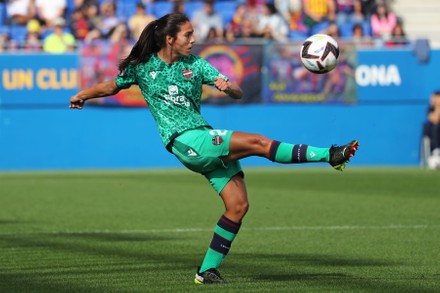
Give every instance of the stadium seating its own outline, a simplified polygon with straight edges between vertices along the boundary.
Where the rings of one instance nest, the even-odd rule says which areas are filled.
[[[173,6],[174,4],[171,2],[156,2],[152,5],[154,5],[153,10],[153,14],[158,18],[168,13],[172,12]]]
[[[203,2],[199,1],[192,1],[190,2],[186,2],[185,5],[185,13],[189,16],[187,17],[192,18],[193,13],[198,10],[202,8],[203,6]]]
[[[27,27],[25,26],[12,25],[14,26],[10,26],[10,30],[11,38],[19,42],[24,42],[26,39],[27,31]]]
[[[222,16],[224,25],[225,25],[231,22],[237,6],[237,1],[221,1],[219,2],[215,2],[214,7],[214,11],[218,13]]]
[[[6,22],[7,16],[6,7],[6,3],[0,2],[0,24],[4,24]]]
[[[136,3],[138,2],[130,1],[118,1],[118,2],[116,5],[117,8],[116,13],[117,17],[127,20],[131,17],[130,16],[134,15],[136,11]]]

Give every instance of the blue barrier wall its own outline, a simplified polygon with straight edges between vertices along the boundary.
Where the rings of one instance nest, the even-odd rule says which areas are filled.
[[[222,106],[204,105],[201,110],[213,127],[259,133],[281,141],[327,147],[334,143],[341,144],[355,138],[360,141],[361,147],[356,158],[352,160],[351,165],[417,165],[419,161],[419,147],[422,124],[425,118],[427,103],[430,93],[439,86],[435,74],[440,64],[440,52],[432,51],[429,64],[419,64],[413,53],[408,51],[359,51],[356,77],[358,84],[358,103],[353,105],[287,104],[265,104]],[[75,67],[75,60],[67,57],[66,62],[42,62],[50,69],[41,74],[43,82],[52,80],[52,85],[62,84],[66,87],[63,91],[37,88],[38,93],[27,97],[19,94],[12,96],[5,89],[4,72],[10,72],[9,63],[0,62],[3,81],[0,91],[0,170],[71,169],[134,168],[180,167],[180,163],[164,149],[147,108],[102,108],[90,106],[81,111],[68,109],[68,99],[75,89],[68,88],[71,84],[59,82],[70,69]],[[244,166],[274,166],[274,163],[261,158],[249,158],[242,161]],[[30,105],[21,105],[20,97],[32,100]],[[39,105],[34,105],[40,98],[43,102]],[[34,69],[36,76],[42,71]],[[50,102],[55,97],[56,103]]]
[[[2,123],[0,135],[0,170],[56,169],[76,169],[176,167],[181,164],[165,150],[159,138],[154,122],[147,109],[104,109],[89,107],[80,111],[69,110],[66,105],[66,109],[10,109],[1,111]],[[230,129],[258,133],[283,141],[327,147],[334,143],[341,144],[355,138],[360,141],[361,147],[356,158],[352,160],[351,165],[417,165],[421,122],[424,118],[425,107],[421,105],[386,105],[330,106],[308,105],[251,105],[249,106],[204,106],[203,112],[208,121],[217,128]],[[244,166],[272,166],[275,164],[260,158],[248,158],[243,161]]]

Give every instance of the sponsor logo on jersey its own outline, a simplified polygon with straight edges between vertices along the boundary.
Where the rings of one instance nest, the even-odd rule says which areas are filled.
[[[175,85],[171,85],[167,87],[169,88],[168,89],[169,95],[177,95],[178,93],[178,87]]]
[[[157,72],[153,71],[151,72],[150,73],[150,74],[154,81],[155,77],[156,79]]]
[[[218,145],[222,144],[224,140],[223,139],[221,136],[217,135],[212,138],[212,142],[214,145]]]
[[[193,73],[192,69],[182,69],[183,76],[187,79],[190,79],[192,77]]]
[[[170,94],[165,94],[164,97],[164,103],[168,105],[174,104],[175,105],[182,105],[188,107],[190,107],[190,103],[186,97],[182,95],[178,95],[179,91],[177,86],[175,85],[172,85],[168,86],[168,93]]]

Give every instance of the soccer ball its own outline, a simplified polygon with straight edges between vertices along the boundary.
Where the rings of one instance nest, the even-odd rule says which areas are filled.
[[[338,44],[335,39],[327,35],[323,34],[315,34],[306,39],[303,44],[300,53],[301,61],[304,67],[312,73],[321,74],[329,72],[335,68],[338,62],[339,54],[339,48]]]

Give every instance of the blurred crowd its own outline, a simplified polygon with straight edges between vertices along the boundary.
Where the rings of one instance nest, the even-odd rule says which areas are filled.
[[[41,51],[53,53],[61,53],[75,50],[81,42],[91,42],[95,40],[106,40],[113,43],[131,42],[136,41],[147,24],[167,13],[175,11],[186,13],[190,18],[195,30],[195,34],[197,42],[232,42],[243,39],[266,39],[278,42],[295,41],[302,41],[312,34],[325,33],[339,39],[351,40],[361,46],[387,47],[406,46],[410,44],[405,34],[402,19],[391,10],[392,0],[240,0],[236,1],[226,0],[173,1],[145,0],[2,0],[0,4],[0,51]]]

